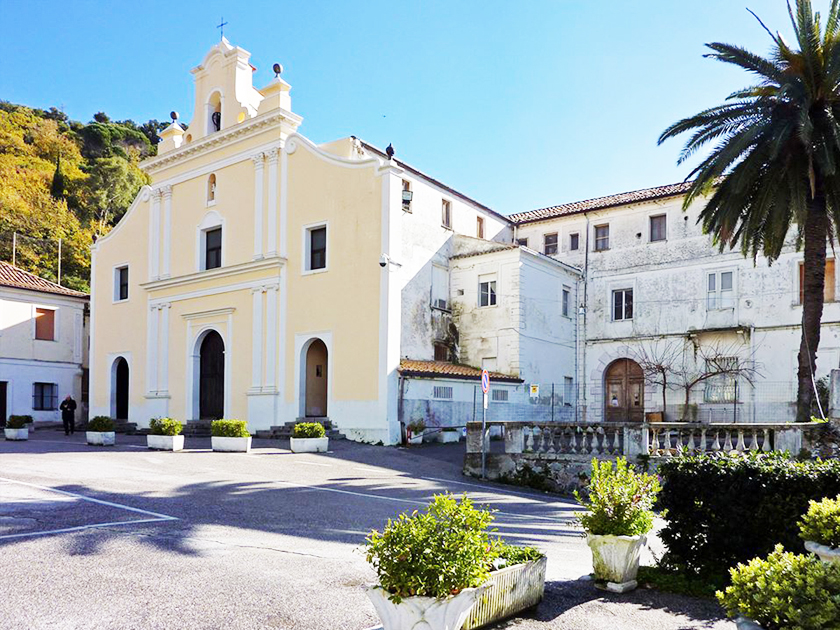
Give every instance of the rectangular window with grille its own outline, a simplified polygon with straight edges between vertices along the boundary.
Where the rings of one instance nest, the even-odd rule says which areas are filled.
[[[574,389],[574,383],[573,378],[568,376],[564,378],[564,402],[565,406],[571,406],[576,400]]]
[[[733,271],[708,272],[707,279],[707,310],[713,310],[734,308],[735,304],[734,275]]]
[[[208,270],[221,267],[222,263],[222,229],[220,227],[205,231],[205,269]]]
[[[114,286],[114,301],[122,301],[128,299],[128,287],[129,269],[127,265],[119,268],[115,269]]]
[[[518,238],[517,240],[517,244],[522,247],[528,247],[528,238]]]
[[[442,226],[448,229],[452,228],[451,202],[447,200],[442,200]]]
[[[509,394],[508,390],[504,389],[491,389],[491,398],[493,402],[509,402]]]
[[[53,410],[57,409],[57,384],[51,383],[33,383],[33,410]]]
[[[451,400],[453,397],[453,386],[434,386],[433,391],[433,398],[441,400]]]
[[[480,280],[479,287],[479,307],[495,306],[497,302],[496,287],[496,280]]]
[[[562,302],[561,300],[562,308],[562,315],[566,317],[570,317],[570,289],[565,286],[562,290]]]
[[[825,266],[824,293],[824,302],[833,302],[835,299],[835,263],[834,259],[827,259]],[[799,304],[804,303],[804,289],[805,271],[804,262],[799,262]]]
[[[613,313],[613,321],[631,320],[633,317],[633,289],[620,289],[612,291]]]
[[[722,403],[735,402],[736,398],[737,384],[737,376],[727,373],[715,375],[705,381],[704,396],[704,402],[717,402]],[[739,362],[738,357],[724,357],[712,363],[707,360],[706,367],[706,372],[731,369],[737,369]]]
[[[569,236],[569,251],[577,251],[579,248],[579,233],[571,233]]]

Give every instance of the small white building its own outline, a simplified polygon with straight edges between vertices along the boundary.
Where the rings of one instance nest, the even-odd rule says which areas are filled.
[[[88,327],[87,323],[89,299],[87,295],[53,283],[4,262],[0,262],[0,424],[4,424],[8,415],[31,415],[36,423],[60,420],[59,403],[69,393],[78,402],[77,421],[86,418],[87,403]]]

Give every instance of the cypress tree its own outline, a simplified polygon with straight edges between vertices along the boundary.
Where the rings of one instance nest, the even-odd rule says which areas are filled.
[[[59,156],[56,163],[56,167],[52,181],[50,192],[52,197],[58,200],[64,198],[64,192],[65,188],[64,179],[60,169],[60,156]]]

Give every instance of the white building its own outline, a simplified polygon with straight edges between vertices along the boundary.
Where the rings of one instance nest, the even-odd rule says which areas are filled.
[[[737,250],[720,252],[696,222],[704,203],[701,199],[685,212],[681,209],[687,184],[677,184],[513,214],[517,241],[584,270],[578,303],[586,350],[580,357],[578,369],[582,410],[588,420],[596,421],[605,418],[641,420],[645,412],[662,411],[661,390],[644,381],[635,360],[643,347],[650,349],[676,343],[682,347],[689,365],[703,350],[716,346],[741,363],[754,362],[758,373],[754,386],[742,379],[714,378],[692,389],[687,416],[716,421],[773,421],[793,419],[795,413],[797,357],[800,341],[801,304],[800,283],[803,254],[796,251],[793,232],[781,257],[770,266],[760,255],[755,263]],[[821,378],[840,365],[840,304],[836,303],[837,287],[833,252],[829,250],[826,272],[825,305],[816,377]],[[671,419],[682,415],[683,392],[668,391],[666,412]]]
[[[87,387],[85,380],[88,355],[88,296],[45,280],[6,263],[0,261],[0,424],[4,424],[8,415],[31,415],[36,423],[60,420],[59,402],[70,393],[78,403],[77,421],[86,417]]]

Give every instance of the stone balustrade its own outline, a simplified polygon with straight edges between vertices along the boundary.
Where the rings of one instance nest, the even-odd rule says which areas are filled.
[[[495,422],[488,422],[483,436],[481,422],[467,422],[465,469],[466,474],[480,475],[484,458],[484,470],[488,478],[517,480],[517,476],[539,470],[545,472],[562,492],[571,489],[587,474],[591,458],[607,459],[622,456],[633,462],[641,456],[649,456],[654,467],[661,461],[681,454],[785,451],[793,455],[813,450],[815,428],[827,426],[819,423],[637,423],[615,422],[587,423],[565,422]],[[501,441],[490,441],[490,434],[499,436]]]

